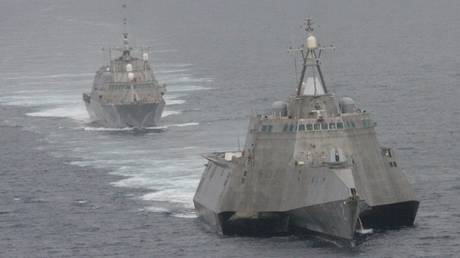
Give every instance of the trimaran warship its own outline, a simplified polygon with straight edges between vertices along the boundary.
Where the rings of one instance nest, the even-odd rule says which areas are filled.
[[[159,84],[155,77],[149,62],[149,56],[150,48],[141,47],[137,48],[129,46],[126,17],[124,19],[124,28],[123,38],[124,46],[120,48],[109,48],[109,64],[102,67],[96,73],[92,89],[90,93],[84,93],[83,98],[85,105],[92,121],[103,126],[118,128],[128,127],[141,128],[157,126],[161,117],[165,104],[163,97],[166,90],[165,86]],[[112,60],[112,52],[121,52],[121,56]],[[126,5],[122,6],[126,9]]]
[[[234,152],[222,152],[205,155],[208,162],[194,197],[194,204],[199,217],[220,234],[277,233],[290,232],[293,228],[328,236],[353,243],[357,232],[368,232],[372,229],[391,228],[413,225],[419,203],[406,177],[398,165],[395,152],[389,148],[380,146],[376,138],[375,123],[367,112],[359,110],[349,96],[338,99],[327,89],[320,65],[320,55],[325,48],[320,47],[313,33],[311,20],[307,19],[306,25],[307,37],[306,42],[300,49],[290,49],[301,54],[303,65],[296,94],[288,98],[287,102],[276,101],[269,113],[251,115],[244,149]]]

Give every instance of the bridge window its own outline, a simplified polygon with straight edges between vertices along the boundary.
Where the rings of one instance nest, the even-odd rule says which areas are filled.
[[[350,121],[351,127],[354,128],[356,127],[354,122],[352,121]]]
[[[314,126],[314,130],[320,130],[320,124],[319,123],[315,123]]]
[[[343,129],[344,128],[344,124],[342,122],[338,122],[337,125],[337,129]]]
[[[288,125],[286,124],[285,124],[283,130],[285,133],[288,129]]]
[[[268,132],[272,132],[273,126],[272,125],[268,125]]]
[[[297,130],[301,131],[305,131],[305,126],[306,125],[303,124],[299,125],[299,129]]]
[[[364,119],[363,121],[363,125],[365,128],[369,128],[372,127],[372,124],[370,119]]]
[[[291,124],[289,127],[289,131],[292,132],[296,131],[294,130],[294,128],[295,130],[294,125]]]
[[[334,130],[332,129],[336,129],[336,124],[334,123],[329,123],[329,129]]]
[[[309,131],[313,130],[313,128],[312,124],[307,124],[306,127],[307,130]]]
[[[328,123],[322,123],[321,125],[321,129],[324,130],[328,130]]]

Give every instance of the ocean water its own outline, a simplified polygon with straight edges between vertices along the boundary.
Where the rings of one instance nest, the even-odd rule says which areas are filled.
[[[36,133],[43,142],[39,149],[50,156],[82,169],[91,169],[113,175],[115,179],[100,183],[110,186],[106,191],[134,191],[132,198],[136,203],[139,217],[148,212],[151,219],[172,230],[159,230],[156,235],[163,241],[135,247],[147,250],[141,256],[152,257],[180,256],[191,257],[311,257],[326,256],[395,257],[456,257],[459,251],[460,217],[460,182],[458,153],[460,149],[456,143],[460,138],[460,130],[458,98],[460,94],[460,20],[458,16],[460,2],[419,0],[397,1],[332,0],[320,1],[251,1],[195,0],[160,1],[138,0],[129,2],[129,31],[134,44],[151,45],[153,49],[151,60],[158,80],[167,84],[166,109],[160,126],[143,131],[97,127],[90,124],[80,95],[90,89],[94,73],[105,60],[100,48],[121,44],[121,1],[2,0],[0,4],[0,105],[16,112],[2,112],[1,124],[21,127],[25,131]],[[338,95],[353,97],[361,108],[371,112],[378,123],[379,138],[382,144],[394,147],[399,154],[399,163],[413,184],[421,204],[415,227],[376,233],[352,251],[293,236],[266,238],[219,237],[200,228],[193,210],[192,198],[204,167],[203,153],[236,149],[240,138],[243,142],[247,127],[248,113],[269,108],[273,101],[285,99],[295,91],[294,56],[288,53],[287,47],[301,45],[305,34],[302,29],[303,19],[308,16],[314,19],[317,36],[323,45],[333,44],[336,49],[323,55],[323,67],[328,87]],[[89,246],[81,246],[81,252],[68,255],[81,257]],[[63,248],[49,243],[51,250]],[[179,237],[175,231],[188,230]],[[104,255],[117,256],[108,249]],[[63,256],[59,251],[48,256]],[[13,145],[2,148],[17,148]]]

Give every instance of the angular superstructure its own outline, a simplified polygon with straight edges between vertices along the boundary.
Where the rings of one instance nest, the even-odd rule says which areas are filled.
[[[83,98],[91,120],[103,126],[116,128],[129,127],[141,128],[157,126],[161,117],[165,104],[163,97],[166,90],[165,86],[159,84],[155,77],[149,62],[150,48],[138,48],[130,47],[128,41],[128,34],[125,29],[123,35],[124,47],[120,48],[113,48],[109,49],[109,64],[100,68],[96,74],[91,92],[83,94]],[[119,52],[120,56],[112,60],[112,52]],[[124,21],[126,27],[126,18]]]
[[[376,138],[375,123],[369,114],[359,109],[350,97],[338,98],[327,89],[320,65],[320,54],[325,48],[319,47],[309,19],[306,28],[308,35],[306,42],[301,48],[290,50],[300,53],[303,61],[301,74],[296,93],[285,102],[279,101],[274,103],[270,112],[251,116],[244,149],[233,152],[213,153],[205,156],[208,161],[194,198],[195,207],[200,218],[217,231],[224,234],[235,234],[283,232],[298,228],[346,240],[353,240],[356,232],[362,232],[370,228],[390,228],[413,225],[418,206],[418,202],[408,180],[399,167],[393,150],[380,146]]]

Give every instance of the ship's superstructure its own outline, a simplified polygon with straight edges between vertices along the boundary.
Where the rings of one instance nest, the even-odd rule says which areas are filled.
[[[104,126],[117,128],[124,127],[131,127],[140,128],[157,126],[161,117],[165,104],[163,97],[166,90],[165,86],[159,84],[155,77],[149,61],[150,49],[142,47],[138,48],[132,47],[129,44],[126,26],[126,19],[124,19],[125,30],[123,34],[124,47],[120,48],[110,48],[108,52],[109,54],[109,64],[102,67],[97,71],[91,92],[83,94],[83,99],[89,114],[92,121]],[[112,59],[112,52],[117,52],[121,54],[118,58]]]
[[[380,146],[376,137],[375,124],[369,113],[360,110],[350,97],[338,98],[327,89],[320,65],[320,55],[324,48],[320,47],[308,19],[306,27],[308,35],[305,43],[300,49],[290,49],[301,54],[302,60],[302,69],[296,93],[285,102],[279,101],[274,103],[270,112],[251,116],[245,145],[243,151],[214,153],[205,156],[208,161],[193,201],[199,217],[214,229],[224,234],[237,234],[275,232],[287,232],[294,227],[352,241],[356,232],[371,228],[390,228],[413,225],[418,206],[418,202],[408,180],[399,167],[393,150]]]

